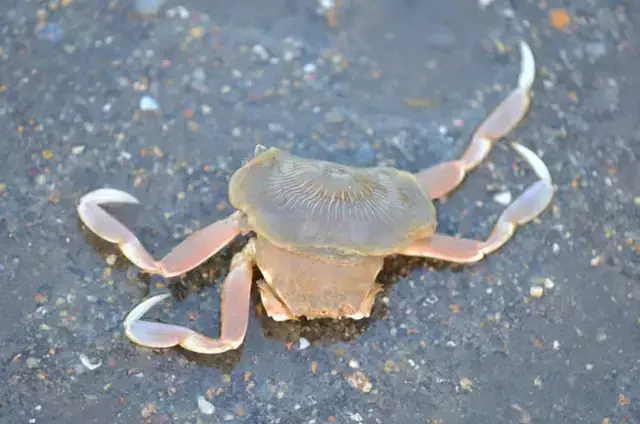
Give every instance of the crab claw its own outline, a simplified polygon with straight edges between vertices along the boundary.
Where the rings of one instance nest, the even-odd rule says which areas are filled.
[[[152,308],[169,297],[168,293],[156,295],[145,300],[139,304],[129,313],[124,322],[125,335],[134,343],[151,348],[170,348],[178,345],[190,351],[207,354],[217,354],[238,348],[243,342],[248,324],[251,285],[253,274],[253,259],[255,252],[254,244],[251,240],[241,252],[237,253],[232,260],[231,269],[225,280],[222,290],[221,321],[221,334],[219,339],[214,339],[182,326],[141,320],[142,316]]]

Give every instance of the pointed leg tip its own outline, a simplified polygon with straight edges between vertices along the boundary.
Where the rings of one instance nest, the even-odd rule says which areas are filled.
[[[536,69],[535,58],[529,45],[523,40],[520,41],[521,61],[521,70],[518,83],[519,87],[526,89],[530,89],[535,79],[535,73]]]
[[[124,327],[126,328],[131,327],[134,323],[138,321],[151,309],[158,304],[166,299],[172,295],[169,293],[162,293],[150,297],[141,302],[130,311],[126,318],[124,322]]]
[[[540,179],[549,184],[552,184],[552,178],[550,173],[546,165],[541,158],[528,148],[518,143],[514,142],[510,144],[518,154],[524,158],[533,169],[536,174]]]
[[[184,339],[188,337],[191,331],[184,327],[168,324],[140,320],[144,314],[159,303],[171,296],[171,293],[162,293],[150,297],[141,302],[132,310],[128,314],[124,322],[124,330],[128,339],[139,345],[150,348],[169,348],[179,345]]]
[[[174,347],[182,343],[188,337],[192,331],[184,327],[168,324],[144,321],[136,321],[125,328],[125,333],[128,339],[137,344],[149,348],[161,349]]]
[[[111,203],[123,203],[140,204],[139,200],[133,196],[121,190],[109,188],[100,188],[90,192],[81,197],[80,204],[90,202],[98,204]]]

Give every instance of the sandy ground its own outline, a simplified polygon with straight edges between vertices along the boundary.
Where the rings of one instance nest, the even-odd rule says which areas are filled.
[[[585,0],[536,2],[496,0],[484,10],[474,1],[342,0],[336,10],[319,12],[316,1],[169,1],[155,17],[139,18],[133,0],[8,1],[4,1],[0,21],[0,144],[4,157],[0,171],[0,382],[0,420],[3,424],[34,423],[494,423],[640,423],[640,296],[638,156],[640,152],[640,3],[636,1]],[[461,155],[475,126],[518,81],[520,39],[527,40],[537,58],[538,72],[530,114],[447,202],[438,204],[440,232],[485,238],[503,207],[493,196],[508,190],[514,198],[536,177],[508,146],[508,141],[518,141],[539,153],[550,168],[557,190],[553,204],[537,221],[521,228],[506,246],[478,264],[464,267],[407,258],[389,258],[380,279],[387,288],[377,299],[372,318],[364,321],[277,323],[266,318],[255,295],[247,338],[240,350],[217,356],[196,355],[177,349],[154,351],[135,346],[122,335],[122,319],[146,295],[171,289],[177,297],[150,314],[156,319],[186,325],[215,336],[219,329],[219,289],[232,255],[242,246],[241,239],[196,270],[169,282],[141,274],[112,246],[87,233],[74,211],[80,195],[102,186],[130,191],[145,204],[134,230],[157,257],[167,252],[185,235],[229,213],[226,182],[258,142],[287,149],[301,155],[360,165],[385,164],[413,171]],[[156,113],[141,112],[141,101],[159,106]],[[529,295],[533,285],[544,289],[541,298]]]

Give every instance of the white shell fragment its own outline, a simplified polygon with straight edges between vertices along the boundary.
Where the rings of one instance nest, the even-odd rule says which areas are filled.
[[[199,409],[202,414],[208,415],[212,415],[215,411],[215,406],[204,397],[204,396],[201,395],[197,397],[197,402]]]
[[[495,202],[496,202],[504,206],[506,206],[510,204],[512,200],[512,195],[510,191],[505,191],[503,192],[497,193],[493,198]]]
[[[303,350],[309,347],[310,345],[310,343],[306,338],[302,337],[299,340],[299,350]]]
[[[102,361],[97,361],[96,363],[92,363],[86,355],[82,354],[81,353],[79,357],[81,362],[87,369],[88,369],[92,371],[98,368],[102,365]]]
[[[160,110],[160,108],[156,100],[149,96],[143,96],[140,100],[139,107],[141,111],[146,112],[156,112]]]
[[[553,289],[555,285],[553,281],[551,279],[547,278],[544,281],[544,287],[549,290]]]

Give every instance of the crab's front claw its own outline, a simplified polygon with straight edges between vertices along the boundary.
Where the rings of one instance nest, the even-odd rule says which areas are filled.
[[[254,243],[250,241],[245,248],[234,256],[229,273],[225,280],[222,290],[221,315],[221,334],[219,339],[214,339],[184,327],[170,324],[159,323],[141,320],[142,316],[153,307],[170,296],[170,294],[161,294],[148,298],[135,307],[128,315],[124,323],[125,333],[130,340],[137,344],[151,348],[170,348],[178,345],[192,352],[208,354],[217,354],[238,348],[243,342],[248,325],[250,294],[253,272]]]
[[[241,214],[237,211],[227,218],[218,221],[192,234],[159,261],[156,261],[141,243],[132,231],[102,208],[102,204],[139,204],[138,200],[129,194],[119,190],[102,188],[91,192],[81,198],[77,210],[82,222],[93,232],[107,241],[117,244],[125,256],[145,272],[171,277],[185,273],[201,264],[225,246],[239,234],[241,230],[238,224]]]

